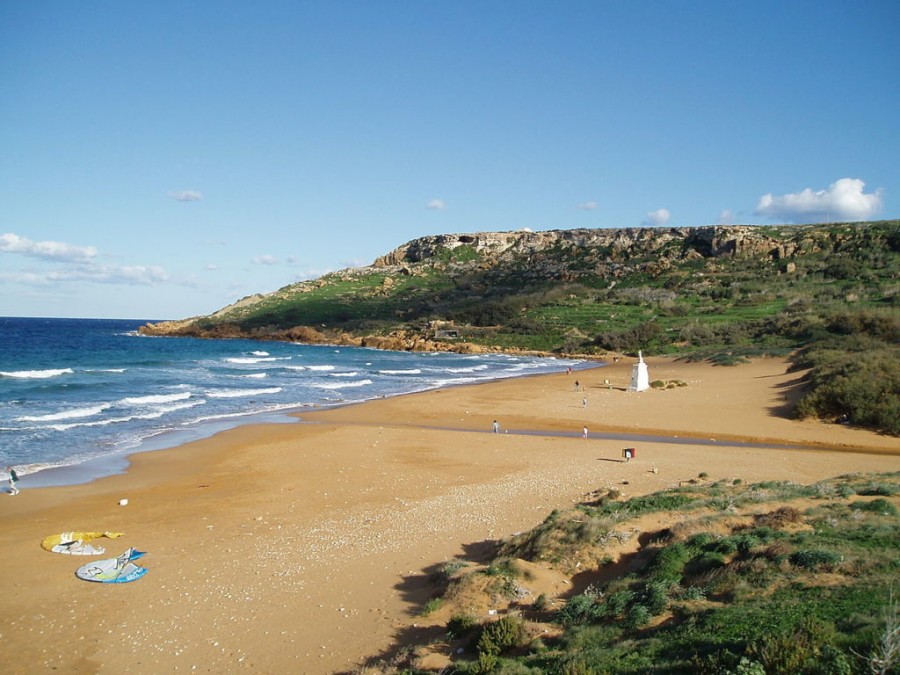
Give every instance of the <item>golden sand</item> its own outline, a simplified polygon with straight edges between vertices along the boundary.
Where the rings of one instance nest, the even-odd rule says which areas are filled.
[[[739,478],[746,482],[780,479],[806,483],[851,472],[900,470],[900,440],[838,425],[792,421],[785,416],[800,375],[787,373],[783,359],[764,359],[732,369],[649,358],[651,380],[681,381],[685,386],[628,393],[631,360],[602,368],[447,389],[305,414],[299,424],[243,427],[174,449],[135,455],[128,473],[77,486],[24,490],[16,498],[0,497],[0,580],[4,590],[0,613],[5,672],[114,673],[210,672],[313,673],[349,672],[389,647],[398,631],[411,625],[430,592],[426,570],[445,560],[479,551],[479,545],[537,525],[553,509],[567,507],[595,488],[616,487],[628,497],[670,487],[706,472],[710,479]],[[105,545],[112,556],[131,546],[150,552],[141,561],[150,573],[130,585],[92,584],[77,580],[73,571],[88,559],[48,553],[39,547],[42,537],[67,530],[114,530],[126,535]],[[601,431],[665,436],[658,441],[602,438]],[[746,441],[791,446],[773,449],[739,444]],[[625,463],[622,448],[635,447],[637,457]],[[500,423],[500,434],[490,433],[494,418]],[[706,445],[713,438],[733,445]]]

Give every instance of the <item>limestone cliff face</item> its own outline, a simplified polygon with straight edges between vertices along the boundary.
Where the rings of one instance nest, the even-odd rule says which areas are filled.
[[[556,230],[535,232],[525,230],[506,232],[483,232],[460,234],[444,234],[417,238],[376,259],[372,266],[383,267],[420,263],[446,257],[452,258],[453,254],[463,248],[470,250],[482,261],[497,262],[515,257],[568,249],[603,253],[607,258],[622,260],[662,253],[679,257],[694,255],[713,257],[767,256],[773,258],[786,257],[790,253],[784,249],[785,244],[783,236],[773,236],[759,227],[745,226],[708,226],[688,228],[645,228]],[[801,231],[801,227],[781,227],[777,232],[794,234]]]

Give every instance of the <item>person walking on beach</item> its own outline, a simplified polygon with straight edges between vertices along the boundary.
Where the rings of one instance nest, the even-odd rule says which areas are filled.
[[[17,474],[15,470],[12,466],[8,466],[7,471],[9,475],[9,495],[16,495],[20,492],[16,484],[19,479]]]
[[[492,431],[495,435],[499,433],[499,424],[497,420],[494,420],[492,426]]]

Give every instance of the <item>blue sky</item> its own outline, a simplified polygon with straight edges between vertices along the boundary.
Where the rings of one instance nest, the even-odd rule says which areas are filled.
[[[899,2],[674,2],[384,1],[79,3],[34,1],[0,3],[0,315],[162,319],[206,314],[245,296],[349,266],[362,265],[415,237],[448,232],[589,227],[683,226],[900,218],[900,6]]]

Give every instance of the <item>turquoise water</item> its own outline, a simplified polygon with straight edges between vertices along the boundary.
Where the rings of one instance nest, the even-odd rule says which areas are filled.
[[[136,332],[143,320],[0,318],[0,468],[12,463],[26,479],[23,486],[77,482],[124,470],[128,452],[174,446],[239,424],[260,421],[293,421],[285,413],[455,385],[589,366],[579,361],[495,354],[477,355],[391,352],[367,349],[242,340],[204,340],[189,338],[143,337]]]

